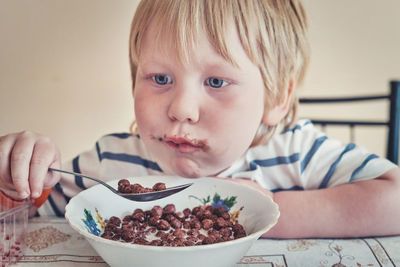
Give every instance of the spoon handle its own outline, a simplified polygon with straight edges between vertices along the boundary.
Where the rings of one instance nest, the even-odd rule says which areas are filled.
[[[69,174],[92,180],[105,186],[113,192],[115,193],[119,193],[114,188],[101,180],[91,177],[78,173],[62,170],[53,168],[49,168],[49,171],[54,171]]]

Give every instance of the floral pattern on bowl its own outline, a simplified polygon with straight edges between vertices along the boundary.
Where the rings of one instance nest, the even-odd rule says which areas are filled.
[[[85,207],[84,210],[84,219],[82,219],[83,223],[86,225],[88,232],[93,234],[97,236],[100,236],[102,232],[103,232],[105,227],[105,223],[99,212],[97,208],[95,208],[96,214],[96,218],[97,222],[94,220],[90,210],[87,210]]]

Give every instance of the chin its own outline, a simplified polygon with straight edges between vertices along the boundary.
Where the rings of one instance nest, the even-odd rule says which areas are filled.
[[[185,171],[187,170],[179,170],[175,172],[174,171],[175,175],[186,178],[196,178],[203,177],[205,176],[200,173],[196,173],[192,171],[194,170]]]
[[[158,162],[161,168],[165,174],[178,176],[186,178],[197,178],[204,177],[215,176],[216,171],[214,171],[210,168],[205,168],[206,164],[204,162],[200,162],[186,157],[172,157],[169,161],[165,161],[159,160]]]
[[[172,160],[162,161],[164,160],[158,160],[158,163],[165,174],[170,175],[178,176],[186,178],[195,178],[202,177],[203,172],[202,172],[197,163],[193,161],[186,158],[178,158],[174,157],[170,159]]]
[[[195,168],[191,168],[187,166],[184,167],[186,168],[181,168],[177,167],[173,168],[167,168],[166,174],[167,172],[168,174],[182,177],[187,178],[198,178],[208,176],[204,173],[202,172],[198,172],[194,171],[196,170]]]

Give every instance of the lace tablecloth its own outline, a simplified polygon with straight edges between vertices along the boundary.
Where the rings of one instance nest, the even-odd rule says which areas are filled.
[[[251,264],[255,267],[274,266],[274,267],[287,266],[291,267],[298,266],[338,267],[351,266],[361,267],[366,266],[400,266],[400,236],[395,237],[372,238],[352,239],[311,239],[279,240],[263,239],[257,240],[244,257],[235,266],[247,267]],[[26,267],[35,266],[89,266],[93,267],[102,266],[108,266],[83,237],[74,231],[69,225],[65,219],[57,218],[34,218],[29,221],[27,237],[27,246],[23,257],[16,266]]]

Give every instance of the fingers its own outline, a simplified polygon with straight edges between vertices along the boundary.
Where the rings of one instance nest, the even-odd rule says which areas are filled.
[[[10,156],[12,148],[14,145],[16,139],[16,135],[11,135],[7,136],[4,136],[0,137],[0,184],[4,187],[8,188],[9,189],[13,188],[10,169]]]
[[[235,178],[231,180],[239,184],[250,187],[259,191],[271,197],[273,196],[273,193],[269,190],[265,188],[264,188],[254,180],[244,177],[242,178]]]
[[[25,131],[20,133],[7,135],[0,138],[0,184],[1,190],[9,196],[16,199],[23,199],[31,195],[32,198],[36,198],[41,195],[43,188],[51,188],[60,178],[59,173],[48,172],[49,166],[60,167],[60,154],[56,145],[52,142],[50,138],[31,132]]]
[[[10,160],[10,165],[12,181],[14,185],[16,190],[21,198],[27,198],[30,194],[30,189],[28,180],[29,176],[30,163],[35,143],[35,137],[33,133],[29,132],[23,132],[18,135],[15,141],[15,143],[11,151]]]
[[[1,190],[2,193],[5,194],[5,195],[13,200],[21,200],[21,199],[17,191],[14,190],[16,189],[10,189],[2,187]]]
[[[61,176],[62,175],[58,172],[51,172],[53,171],[49,172],[46,180],[44,181],[43,186],[43,190],[51,188],[60,180]],[[58,156],[57,160],[52,163],[49,167],[49,168],[53,168],[60,169],[61,165],[60,161],[60,157]]]
[[[59,167],[60,163],[60,158],[58,150],[48,137],[43,137],[37,141],[33,149],[32,157],[30,163],[29,181],[31,193],[32,198],[37,198],[41,195],[44,185],[46,185],[46,188],[52,187],[58,180],[60,175],[57,173],[49,172],[48,169],[51,166],[55,167]]]

